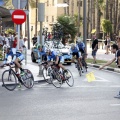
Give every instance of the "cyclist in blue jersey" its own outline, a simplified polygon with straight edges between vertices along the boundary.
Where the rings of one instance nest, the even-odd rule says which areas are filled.
[[[16,52],[16,54],[13,53],[10,47],[7,47],[5,50],[6,55],[4,61],[3,60],[3,65],[0,67],[3,67],[6,63],[9,55],[10,56],[12,57],[12,61],[9,63],[11,64],[15,63],[15,69],[17,75],[18,72],[18,67],[20,69],[21,73],[19,74],[24,75],[24,72],[20,64],[21,61],[24,60],[24,55],[19,51]]]
[[[45,47],[43,45],[39,45],[38,47],[39,53],[39,57],[42,56],[42,60],[45,61],[47,61],[47,57]]]
[[[82,71],[83,72],[81,60],[81,52],[80,54],[78,46],[73,43],[71,45],[71,53],[73,57],[72,60],[72,62],[76,63],[74,60],[74,56],[76,56],[76,58],[78,61]]]
[[[77,41],[77,45],[79,49],[79,50],[81,53],[82,54],[86,53],[85,52],[85,46],[84,41],[83,43],[81,39],[78,39]]]
[[[55,61],[56,66],[57,65],[65,71],[63,71],[64,73],[68,71],[66,69],[62,64],[64,61],[64,59],[62,55],[58,55],[56,52],[49,49],[47,50],[46,51],[47,57],[47,61],[50,62],[51,61]],[[69,75],[68,76],[69,78]]]

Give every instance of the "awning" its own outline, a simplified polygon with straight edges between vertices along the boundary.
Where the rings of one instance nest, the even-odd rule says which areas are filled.
[[[91,33],[95,33],[96,31],[96,29],[92,29]]]

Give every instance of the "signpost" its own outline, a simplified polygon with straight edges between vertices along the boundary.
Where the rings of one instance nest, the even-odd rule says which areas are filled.
[[[12,3],[14,7],[18,9],[18,10],[14,10],[12,14],[12,18],[13,22],[17,24],[18,34],[18,38],[17,47],[19,50],[19,46],[20,34],[20,24],[24,23],[26,20],[26,13],[22,10],[19,9],[22,9],[26,6],[27,2],[27,0],[12,0]]]
[[[23,9],[26,5],[27,4],[27,0],[20,0],[20,3],[19,0],[12,0],[12,2],[13,6],[17,9]],[[19,4],[19,8],[18,7]]]
[[[26,14],[23,10],[17,9],[19,10],[15,10],[12,14],[12,18],[13,22],[19,25],[20,24],[24,23],[26,20]]]

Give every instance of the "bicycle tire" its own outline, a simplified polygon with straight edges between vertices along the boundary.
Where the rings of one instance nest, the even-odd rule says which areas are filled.
[[[17,81],[16,76],[13,70],[9,69],[11,70],[5,70],[2,75],[2,81],[3,85],[7,90],[12,91],[17,87]],[[7,77],[6,78],[6,76],[7,76]]]
[[[82,59],[82,64],[84,71],[88,72],[87,71],[87,65],[85,61],[83,60]]]
[[[81,67],[80,67],[78,63],[77,62],[77,67],[80,77],[82,74]]]
[[[67,79],[66,79],[66,83],[71,87],[73,87],[74,83],[74,79],[72,74],[70,70],[67,69],[67,73],[68,71],[67,75],[68,74],[71,76]],[[66,76],[64,77],[66,78]],[[70,78],[71,78],[71,79],[70,80]]]
[[[60,88],[62,84],[62,80],[60,75],[59,72],[57,72],[53,70],[52,69],[50,76],[51,81],[53,85],[57,88]]]
[[[27,69],[24,69],[24,71],[25,75],[23,76],[21,76],[21,81],[22,79],[23,84],[26,88],[31,89],[34,85],[34,79],[33,75],[31,71]]]
[[[51,68],[46,69],[45,66],[42,71],[44,80],[45,80],[47,83],[52,84],[51,80],[50,79],[50,75],[47,75],[51,73],[48,73],[48,69],[49,69]]]

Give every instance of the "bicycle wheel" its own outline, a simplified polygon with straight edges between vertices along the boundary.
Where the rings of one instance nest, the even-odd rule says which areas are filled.
[[[31,71],[27,69],[24,69],[24,73],[25,73],[22,77],[21,75],[21,79],[23,83],[23,84],[26,88],[31,89],[34,85],[34,79],[33,75]]]
[[[2,77],[2,81],[3,85],[7,90],[12,91],[16,88],[17,84],[17,81],[15,73],[10,69],[11,70],[7,70],[3,72]]]
[[[64,75],[66,80],[66,82],[71,88],[74,84],[74,79],[72,74],[70,70],[67,69],[67,71]]]
[[[77,62],[77,67],[80,77],[82,74],[82,72],[80,67],[78,63]]]
[[[52,71],[50,74],[50,78],[52,83],[56,88],[60,88],[62,84],[62,80],[60,75],[59,72],[57,72],[53,70]]]
[[[52,83],[50,79],[50,68],[46,69],[45,66],[42,71],[43,72],[43,76],[45,81],[50,84]]]
[[[85,61],[83,59],[82,61],[83,71],[86,71],[87,73],[87,65]]]

